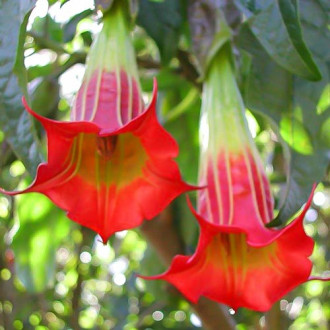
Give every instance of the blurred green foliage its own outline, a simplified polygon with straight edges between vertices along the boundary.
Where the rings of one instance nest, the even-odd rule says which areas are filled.
[[[153,274],[162,272],[165,268],[156,252],[147,243],[138,229],[115,234],[107,245],[103,245],[95,234],[67,219],[64,212],[56,207],[45,197],[35,194],[29,194],[14,199],[0,194],[0,329],[154,329],[195,329],[201,326],[198,318],[187,303],[166,282],[141,280],[136,273]],[[238,24],[240,28],[233,41],[237,54],[238,77],[246,103],[252,111],[258,110],[275,121],[271,124],[258,113],[248,113],[249,124],[264,160],[278,205],[284,201],[288,161],[284,155],[287,146],[291,147],[291,157],[296,157],[289,168],[290,178],[300,178],[294,185],[290,198],[296,202],[294,206],[287,204],[285,214],[291,216],[303,202],[311,183],[317,179],[322,181],[316,192],[313,205],[306,217],[306,232],[317,242],[312,259],[314,266],[313,274],[320,275],[327,269],[329,257],[330,195],[329,179],[324,174],[328,159],[325,154],[329,147],[329,85],[325,85],[327,75],[318,83],[303,80],[292,73],[317,79],[318,71],[300,33],[297,29],[297,6],[287,11],[285,1],[255,2],[255,8],[250,2],[237,0],[235,12],[244,12],[248,20]],[[194,66],[196,60],[191,51],[191,38],[188,27],[187,1],[141,1],[133,38],[139,65],[142,86],[146,97],[150,97],[153,77],[158,79],[158,114],[161,122],[177,141],[180,147],[178,162],[184,179],[196,184],[198,167],[198,134],[200,99],[200,82]],[[9,1],[5,1],[7,7],[0,7],[1,17],[20,17],[22,46],[17,45],[19,36],[19,18],[11,32],[10,48],[0,56],[0,60],[11,58],[11,67],[15,65],[16,49],[22,48],[16,57],[25,57],[29,93],[34,110],[47,117],[62,120],[68,117],[70,103],[81,82],[84,61],[94,33],[97,29],[97,16],[92,8],[72,5],[75,1],[39,0],[29,20],[26,39],[24,18],[34,1],[22,1],[24,14]],[[0,186],[9,189],[18,189],[26,186],[40,161],[38,154],[44,152],[41,146],[37,152],[36,135],[28,117],[23,115],[18,81],[13,81],[10,91],[1,80],[0,117]],[[330,318],[329,285],[325,282],[311,281],[292,291],[274,307],[278,313],[280,328],[294,330],[327,329],[327,322]],[[322,73],[329,58],[325,48],[326,42],[319,47],[316,38],[325,38],[323,1],[302,1],[301,12],[306,41]],[[173,224],[183,240],[187,254],[194,251],[198,235],[197,224],[188,210],[184,197],[180,197],[170,207]],[[268,315],[240,308],[236,313],[230,310],[237,323],[237,329],[265,329]],[[269,40],[261,25],[268,22],[276,23],[277,16],[281,18],[281,28],[289,27],[284,46],[273,43],[279,39]],[[284,63],[279,60],[280,47],[289,47],[290,52]],[[7,66],[0,65],[1,74],[9,81],[14,78]],[[36,127],[42,146],[46,143],[44,133],[40,127]],[[15,116],[6,116],[6,106],[12,106]],[[288,91],[293,82],[295,86],[295,100]],[[20,71],[20,85],[25,72],[21,62]],[[3,34],[7,20],[0,23]],[[287,144],[280,143],[279,131]],[[291,67],[292,60],[298,67]],[[236,32],[237,24],[231,28]]]

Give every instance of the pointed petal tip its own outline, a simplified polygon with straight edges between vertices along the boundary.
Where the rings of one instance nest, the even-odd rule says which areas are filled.
[[[320,276],[310,276],[308,279],[308,281],[314,281],[314,280],[327,282],[330,281],[330,276],[324,276],[326,277]]]
[[[219,225],[217,224],[212,223],[205,219],[199,214],[197,212],[193,206],[190,199],[188,195],[187,194],[186,199],[187,203],[190,210],[195,217],[201,229],[207,230],[210,232],[218,233],[222,232],[229,233],[244,233],[246,232],[242,229],[232,226]]]
[[[43,121],[41,120],[45,120],[47,119],[33,111],[28,104],[26,99],[23,95],[22,100],[23,106],[24,106],[27,112],[37,119]]]
[[[145,280],[160,280],[165,279],[165,275],[163,274],[154,275],[148,276],[146,275],[136,274],[137,277]]]
[[[310,194],[308,199],[303,208],[300,212],[299,215],[286,227],[289,227],[295,223],[297,222],[301,222],[302,223],[308,210],[310,207],[313,200],[315,190],[318,184],[314,183]]]
[[[187,194],[186,199],[186,201],[188,205],[188,207],[196,219],[200,227],[201,228],[205,228],[205,229],[209,228],[213,228],[214,225],[205,220],[201,215],[199,215],[193,206],[191,200]]]
[[[182,291],[172,283],[171,282],[167,275],[167,273],[170,271],[165,271],[167,272],[158,275],[148,276],[137,274],[136,276],[139,278],[146,280],[164,280],[168,282],[174,286],[181,294],[183,297],[191,303],[193,304],[197,304],[202,295],[196,295],[190,294],[186,292]]]
[[[193,206],[190,198],[189,195],[186,195],[186,201],[188,206],[190,210],[197,220],[200,225],[200,223],[202,218],[197,212]]]
[[[8,191],[0,187],[0,193],[10,196],[13,196],[27,192],[26,190],[18,191]]]
[[[312,202],[315,190],[317,187],[318,183],[315,182],[312,186],[311,192],[309,196],[307,201],[304,206],[303,209],[297,217],[297,218],[292,221],[291,223],[298,221],[303,221],[305,215],[307,211],[310,207]],[[265,225],[268,228],[272,228],[277,227],[281,225],[283,225],[283,223],[281,223],[278,217],[278,216],[271,221]]]
[[[103,245],[107,245],[108,241],[110,237],[111,236],[106,236],[102,235],[99,233],[100,238],[102,239],[100,241]]]
[[[158,89],[158,85],[156,77],[154,77],[153,80],[153,93],[156,92],[157,94]]]
[[[24,107],[28,107],[26,99],[24,95],[23,95],[21,99],[22,103],[23,103]]]
[[[157,80],[154,76],[153,81],[153,88],[151,100],[150,102],[144,111],[145,114],[151,110],[153,110],[156,114],[156,106],[158,90],[158,85]]]
[[[182,184],[184,188],[184,192],[195,191],[197,191],[201,189],[201,187],[199,186],[187,183],[184,181],[182,181]]]
[[[198,191],[206,188],[208,187],[204,185],[203,186],[190,184],[186,183],[187,186],[190,187],[190,190],[194,191]]]
[[[150,103],[148,107],[149,108],[147,109],[152,108],[156,114],[157,93],[158,94],[157,82],[158,81],[154,80],[154,85],[152,94],[152,98]]]

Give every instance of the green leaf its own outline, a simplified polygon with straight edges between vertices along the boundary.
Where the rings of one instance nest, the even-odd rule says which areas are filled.
[[[65,43],[71,41],[74,37],[75,36],[78,23],[83,19],[89,16],[93,13],[93,10],[89,9],[88,9],[86,10],[85,10],[72,17],[63,27],[63,40]]]
[[[52,111],[57,108],[58,103],[60,98],[59,95],[60,87],[57,80],[49,77],[44,79],[39,78],[32,82],[31,85],[33,84],[33,89],[31,92],[31,106],[36,112],[45,117],[49,117]]]
[[[329,162],[329,143],[327,130],[330,124],[328,120],[330,110],[325,110],[327,106],[322,99],[328,83],[329,77],[326,62],[329,57],[327,44],[320,44],[314,40],[324,40],[329,33],[326,26],[327,19],[325,13],[317,1],[311,1],[309,7],[302,7],[302,22],[307,41],[320,68],[323,76],[321,81],[313,82],[294,76],[274,62],[265,51],[247,25],[242,28],[239,39],[240,46],[248,51],[252,56],[252,68],[246,84],[245,99],[247,107],[255,111],[259,111],[271,118],[278,128],[286,147],[289,166],[286,192],[278,215],[271,225],[284,224],[306,201],[310,194],[313,184],[322,180]],[[311,11],[317,14],[317,24],[312,20]],[[318,111],[321,103],[322,111]]]
[[[180,31],[183,21],[182,13],[183,11],[183,6],[181,0],[166,0],[162,2],[157,2],[146,0],[140,0],[139,5],[139,10],[137,18],[137,23],[144,28],[149,35],[156,43],[159,49],[162,62],[166,64],[174,57],[177,51],[177,48],[180,35]]]
[[[182,78],[178,78],[173,73],[171,74],[168,71],[166,75],[164,71],[157,78],[160,87],[159,92],[159,97],[158,104],[161,105],[161,112],[165,120],[164,125],[166,130],[170,132],[178,143],[180,152],[176,159],[178,163],[183,176],[185,180],[192,184],[196,184],[198,168],[199,142],[198,133],[200,109],[201,103],[199,93],[191,84]],[[175,78],[171,87],[164,83],[171,80],[171,75]]]
[[[38,65],[32,66],[30,66],[27,70],[28,80],[29,82],[36,78],[41,77],[47,76],[52,74],[55,69],[56,65],[55,67],[54,63],[50,63],[43,66]]]
[[[56,22],[51,16],[47,14],[46,16],[42,17],[36,17],[32,25],[32,29],[37,35],[44,36],[48,39],[55,42],[60,43],[63,41],[63,31],[60,23]]]
[[[166,130],[168,130],[178,143],[180,152],[176,160],[180,168],[182,174],[185,180],[192,184],[196,184],[197,179],[198,167],[198,156],[199,152],[198,133],[199,113],[199,109],[200,100],[198,100],[193,107],[192,107],[178,118],[175,120],[168,122],[165,126]]]
[[[61,4],[61,7],[66,3],[70,1],[71,0],[60,0]],[[57,0],[52,0],[52,2],[53,2]]]
[[[80,34],[80,35],[82,38],[85,46],[86,46],[90,47],[92,43],[93,39],[92,37],[92,33],[89,31],[85,31]]]
[[[15,265],[17,275],[29,292],[41,292],[52,285],[54,281],[55,271],[55,252],[64,238],[69,234],[70,222],[65,216],[64,212],[56,207],[45,197],[39,194],[34,193],[32,194],[22,195],[18,197],[18,216],[20,224],[19,230],[15,235],[12,243],[12,247],[15,255]]]
[[[285,142],[294,150],[304,155],[309,155],[313,154],[313,146],[311,142],[311,138],[308,133],[303,124],[299,119],[294,116],[283,115],[279,124],[280,128],[280,133]]]
[[[192,213],[187,203],[186,196],[180,195],[173,203],[173,215],[176,226],[181,238],[184,243],[185,247],[185,254],[193,254],[196,248],[200,231],[198,223],[195,217]],[[195,208],[196,203],[192,197],[190,200]],[[190,197],[194,196],[196,195],[192,193]]]
[[[20,28],[20,22],[22,15],[22,10],[30,10],[35,1],[2,1],[0,7],[0,78],[0,125],[6,137],[17,157],[21,159],[28,170],[31,174],[35,173],[36,168],[41,159],[40,154],[38,150],[33,122],[30,116],[24,111],[21,100],[23,92],[27,99],[27,82],[26,71],[24,65],[24,48],[25,32],[29,14],[25,16]]]
[[[296,0],[275,0],[267,0],[262,2],[262,8],[256,11],[248,20],[248,24],[252,32],[269,55],[281,66],[292,73],[307,79],[316,81],[321,79],[321,74],[310,53],[304,41],[300,23],[297,2]],[[301,6],[303,10],[304,4]]]

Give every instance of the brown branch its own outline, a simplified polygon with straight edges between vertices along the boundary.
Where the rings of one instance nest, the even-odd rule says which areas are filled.
[[[36,33],[33,31],[27,31],[26,35],[32,37],[35,43],[38,47],[52,50],[58,54],[66,54],[70,55],[69,60],[63,64],[63,67],[54,72],[55,76],[58,76],[68,69],[68,68],[77,63],[84,63],[86,59],[87,53],[79,51],[71,53],[61,44],[46,37]],[[190,56],[188,52],[179,49],[177,53],[177,57],[179,61],[180,67],[171,71],[176,74],[180,75],[190,82],[196,87],[197,87],[200,91],[202,87],[198,80],[199,75],[195,67],[192,63],[189,56]],[[160,70],[162,67],[161,63],[157,62],[150,58],[144,56],[140,57],[137,56],[136,58],[138,66],[147,69],[151,69]]]
[[[7,283],[5,283],[5,281],[0,278],[0,304],[2,304],[2,308],[0,310],[0,326],[4,328],[2,329],[10,329],[11,320],[11,316],[6,312],[5,308],[3,308],[4,303],[9,300],[6,294],[6,289]],[[5,265],[1,254],[0,256],[0,271],[5,268]]]
[[[59,54],[67,54],[74,58],[65,62],[72,65],[76,63],[84,63],[86,59],[87,53],[82,51],[73,52],[69,52],[62,44],[47,38],[32,31],[27,31],[26,35],[33,38],[36,45],[41,48],[49,49]],[[151,59],[144,56],[145,57],[137,57],[137,61],[138,65],[144,68],[149,69],[155,69],[159,70],[161,68],[161,64]]]
[[[280,302],[276,302],[272,307],[265,315],[265,330],[287,329],[288,324],[286,324],[286,319],[281,310],[280,309]]]
[[[13,278],[14,280],[14,256],[12,250],[8,248],[8,246],[4,241],[0,243],[0,271],[6,268],[11,272],[11,278],[8,280],[3,280],[0,276],[0,304],[2,304],[2,308],[0,310],[0,329],[2,325],[4,329],[8,330],[13,329],[12,323],[14,317],[16,313],[17,305],[17,295],[14,289]],[[4,305],[7,302],[11,303],[13,307],[12,311],[9,314]],[[5,229],[3,232],[0,227],[0,237],[4,237]]]
[[[4,237],[9,234],[10,229],[10,225],[5,222],[4,225],[0,226],[0,237],[2,237],[2,240],[0,240],[0,271],[6,268],[10,271],[12,277],[8,280],[4,280],[0,275],[0,306],[2,303],[2,308],[0,308],[0,329],[2,325],[4,329],[9,330],[13,329],[12,323],[17,311],[17,306],[20,301],[18,300],[17,292],[14,288],[14,283],[15,267],[14,269],[15,258],[14,254],[12,250],[9,246],[8,240]],[[7,219],[14,219],[15,200],[10,196],[11,203],[10,212]],[[5,307],[4,309],[5,302],[8,302],[12,304],[13,308],[9,314]]]
[[[157,70],[161,69],[161,65],[160,63],[153,60],[149,58],[143,57],[139,57],[137,56],[136,58],[138,66],[147,69],[157,69]]]
[[[52,50],[59,54],[65,54],[69,52],[59,43],[36,33],[32,31],[28,31],[27,30],[26,35],[29,36],[33,38],[35,43],[41,48],[51,49]]]
[[[143,325],[144,321],[144,318],[149,315],[153,313],[152,312],[156,310],[160,310],[165,307],[165,303],[163,302],[156,301],[142,312],[143,313],[139,313],[139,319],[136,324],[135,327],[140,330],[141,329],[145,329],[145,326]]]
[[[196,69],[192,62],[191,62],[189,53],[185,51],[179,49],[177,52],[177,57],[180,63],[181,69],[181,75],[186,79],[192,83],[197,89],[201,91],[202,90],[202,86],[200,82],[198,82],[199,74]]]
[[[141,227],[141,232],[147,240],[154,248],[161,259],[166,266],[169,266],[174,256],[178,254],[182,254],[184,250],[183,244],[174,226],[171,212],[169,208],[167,208],[155,219],[151,221],[146,221]],[[217,303],[206,298],[202,297],[197,304],[192,304],[192,307],[199,316],[205,329],[214,330],[231,330],[235,329],[235,323],[225,306],[222,306]]]
[[[71,315],[71,325],[74,330],[79,329],[80,329],[79,322],[80,302],[80,301],[82,290],[83,277],[77,266],[78,276],[76,286],[73,291],[73,295],[71,303],[72,312]],[[81,264],[79,263],[81,262],[77,261],[78,265]],[[79,255],[78,258],[79,259]]]
[[[80,63],[83,64],[85,63],[87,54],[83,52],[74,52],[76,53],[72,53],[67,61],[61,65],[57,67],[51,75],[52,76],[58,79],[60,75],[61,75],[70,68],[76,64]]]
[[[80,255],[83,251],[85,245],[89,245],[89,241],[92,239],[93,235],[89,229],[81,226],[82,240],[77,248],[77,259],[76,270],[78,274],[77,281],[75,288],[73,289],[73,293],[71,303],[71,309],[72,311],[70,320],[71,322],[71,327],[75,330],[82,329],[79,325],[80,302],[81,298],[83,281],[84,279],[83,275],[80,269],[81,262],[80,261]]]

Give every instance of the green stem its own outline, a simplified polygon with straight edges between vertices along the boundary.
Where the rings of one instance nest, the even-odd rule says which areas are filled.
[[[32,37],[37,45],[43,48],[45,48],[50,49],[54,51],[59,54],[69,54],[69,53],[61,44],[44,37],[45,36],[39,35],[39,34],[32,31],[28,31],[27,30],[26,35]]]
[[[131,30],[130,27],[126,1],[115,1],[108,12],[105,15],[103,19],[103,28],[92,45],[87,60],[86,75],[88,79],[97,69],[105,70],[109,72],[117,72],[120,70],[124,70],[138,82],[138,74],[134,48],[132,43],[130,34]]]
[[[181,102],[165,115],[165,121],[168,122],[175,120],[191,108],[192,105],[199,99],[200,95],[199,91],[198,91],[194,88],[192,88]]]

